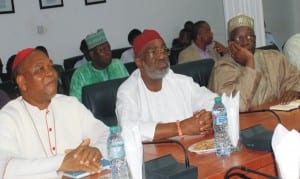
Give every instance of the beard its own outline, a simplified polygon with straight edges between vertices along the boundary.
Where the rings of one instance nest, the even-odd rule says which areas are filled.
[[[144,69],[146,74],[147,74],[150,79],[154,80],[158,80],[163,78],[168,72],[170,68],[170,64],[169,61],[164,61],[166,62],[159,62],[162,63],[166,63],[167,67],[168,68],[161,69],[163,70],[158,69],[153,66],[150,66],[143,62]]]

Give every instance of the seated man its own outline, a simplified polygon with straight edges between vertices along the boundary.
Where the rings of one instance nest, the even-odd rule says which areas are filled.
[[[228,25],[228,33],[230,54],[224,56],[223,58],[216,62],[209,81],[209,88],[219,94],[225,93],[229,94],[233,92],[240,91],[240,111],[247,111],[250,107],[259,105],[272,100],[279,99],[282,103],[286,103],[297,98],[299,96],[300,86],[300,74],[297,70],[287,63],[286,59],[280,52],[273,50],[255,50],[256,42],[256,37],[254,31],[254,20],[250,17],[243,15],[239,15],[229,20]]]
[[[173,39],[172,44],[172,49],[176,49],[175,50],[179,49],[183,49],[190,45],[191,44],[191,40],[189,31],[186,29],[181,29],[179,35],[179,37],[175,39]]]
[[[220,43],[216,41],[213,41],[213,34],[209,25],[206,21],[197,21],[199,22],[195,23],[193,27],[191,37],[192,35],[192,44],[179,53],[178,62],[179,64],[207,58],[212,58],[216,61],[223,55],[227,53],[227,48],[226,48]]]
[[[135,57],[134,56],[133,48],[131,48],[127,50],[122,53],[121,57],[121,61],[125,64],[125,63],[134,62]],[[134,40],[137,36],[141,34],[141,31],[138,29],[133,29],[129,32],[128,37],[128,41],[131,46],[132,46],[132,44]]]
[[[99,162],[103,155],[106,155],[106,142],[109,132],[107,127],[101,121],[94,118],[91,112],[84,107],[78,100],[72,97],[56,94],[57,86],[57,74],[52,65],[52,63],[46,55],[42,52],[33,48],[29,48],[21,51],[17,54],[13,64],[13,73],[21,94],[21,96],[11,101],[0,110],[0,176],[4,178],[58,178],[62,172],[71,171],[85,171],[95,173],[102,171]]]
[[[124,134],[137,125],[141,133],[142,140],[157,140],[180,135],[205,135],[212,132],[212,118],[210,110],[212,109],[216,95],[204,87],[200,87],[192,78],[182,75],[173,73],[170,67],[168,56],[168,50],[161,36],[155,30],[144,30],[144,32],[133,41],[133,46],[136,59],[135,60],[138,69],[132,73],[130,77],[119,87],[117,95],[116,108],[116,114]]]
[[[101,29],[96,32],[96,33],[88,35],[85,40],[88,46],[88,50],[89,50],[88,54],[90,61],[77,69],[74,73],[71,80],[70,89],[70,95],[77,97],[80,102],[82,98],[82,87],[92,84],[113,79],[125,77],[129,75],[127,70],[122,62],[118,59],[112,59],[112,54],[109,42],[107,40],[103,30]]]
[[[283,49],[283,52],[290,64],[294,65],[300,72],[300,33],[297,33],[290,37],[286,42]]]

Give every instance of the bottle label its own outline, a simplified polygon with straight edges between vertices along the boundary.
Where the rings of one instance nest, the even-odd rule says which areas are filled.
[[[218,111],[213,111],[213,114],[216,126],[217,125],[222,125],[227,122],[227,118],[225,113],[224,115],[224,112]]]
[[[225,123],[226,121],[226,117],[221,115],[219,116],[218,117],[216,123],[217,125],[221,125]]]
[[[119,145],[115,146],[111,146],[110,149],[110,159],[116,159],[123,158],[125,155],[125,153],[123,149],[123,145]]]

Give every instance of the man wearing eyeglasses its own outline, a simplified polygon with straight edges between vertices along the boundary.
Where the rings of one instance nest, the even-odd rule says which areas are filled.
[[[287,103],[299,97],[300,85],[300,73],[288,63],[284,56],[280,52],[273,50],[259,50],[255,49],[256,43],[256,38],[254,30],[254,21],[252,18],[245,15],[239,15],[229,20],[228,25],[228,35],[229,39],[228,44],[230,53],[224,56],[223,58],[216,62],[210,77],[209,88],[219,94],[225,93],[228,95],[233,92],[240,91],[240,111],[246,111],[250,109],[250,107],[259,105],[276,99],[283,103]]]
[[[217,95],[213,93],[205,87],[200,87],[197,83],[193,82],[193,79],[184,75],[176,74],[170,69],[168,54],[169,50],[159,33],[153,30],[144,30],[143,33],[136,38],[133,43],[133,47],[136,59],[135,62],[138,68],[118,89],[116,107],[116,115],[124,133],[131,130],[133,126],[137,126],[140,131],[142,140],[157,140],[175,136],[192,135],[205,135],[212,132],[212,118],[210,110],[212,109],[214,99]]]
[[[99,29],[97,32],[89,35],[85,38],[88,48],[88,55],[91,61],[79,67],[73,74],[70,86],[70,95],[77,97],[80,102],[82,98],[82,87],[92,84],[109,80],[125,77],[129,76],[127,69],[119,59],[112,59],[112,54],[110,45],[104,33],[103,29]]]

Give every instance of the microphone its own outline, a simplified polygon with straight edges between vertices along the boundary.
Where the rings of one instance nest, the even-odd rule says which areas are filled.
[[[189,165],[189,160],[187,152],[185,148],[182,143],[181,143],[178,141],[170,139],[166,140],[152,141],[142,142],[142,144],[156,144],[169,143],[173,143],[179,145],[182,149],[184,153],[185,159],[185,167],[188,168],[189,168],[190,164]]]
[[[257,110],[244,112],[240,112],[240,114],[254,113],[261,112],[269,112],[273,114],[276,118],[278,122],[278,123],[282,123],[281,119],[280,118],[276,112],[272,110],[268,109],[263,109],[261,110]]]
[[[148,161],[144,163],[144,169],[143,167],[144,176],[148,179],[154,179],[161,178],[168,179],[166,178],[179,179],[183,179],[198,178],[198,167],[190,165],[189,163],[189,159],[185,147],[178,141],[170,139],[166,140],[161,140],[157,141],[143,142],[143,144],[156,144],[169,143],[173,143],[178,145],[183,149],[185,158],[185,165],[176,161],[174,157],[170,154]]]
[[[230,168],[226,173],[224,177],[224,179],[228,179],[234,176],[240,176],[242,178],[246,179],[250,179],[250,177],[247,177],[246,174],[236,172],[232,173],[231,172],[235,170],[239,170],[244,171],[248,173],[253,173],[260,176],[263,176],[270,179],[279,179],[279,177],[273,176],[257,171],[251,169],[243,166],[235,166],[231,168]]]
[[[246,148],[257,150],[268,151],[272,151],[271,142],[273,134],[274,133],[264,128],[264,126],[260,124],[241,130],[240,133],[240,137],[241,143],[243,143],[244,144]],[[267,109],[261,109],[263,110],[259,110],[244,112],[240,112],[240,114],[254,113],[261,112],[269,112],[273,114],[276,118],[279,124],[280,122],[281,124],[281,120],[277,113],[276,114],[273,110]]]

